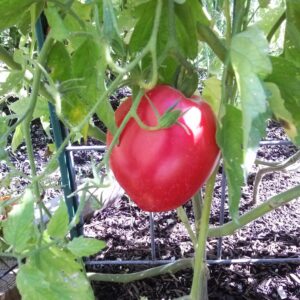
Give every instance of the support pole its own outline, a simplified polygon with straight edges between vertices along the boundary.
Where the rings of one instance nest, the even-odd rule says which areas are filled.
[[[65,200],[68,209],[69,219],[71,220],[75,214],[78,206],[78,200],[77,196],[67,197],[76,190],[76,183],[75,178],[73,161],[70,152],[63,151],[58,158],[61,176],[61,182]],[[53,135],[56,148],[59,148],[63,141],[65,137],[66,130],[63,125],[58,119],[55,111],[55,107],[50,103],[48,103],[51,123],[53,131]],[[42,22],[42,17],[41,15],[36,24],[36,33],[39,51],[42,47],[45,39],[45,33],[43,29]],[[78,236],[82,234],[82,224],[78,224],[76,227],[71,230],[71,238]]]

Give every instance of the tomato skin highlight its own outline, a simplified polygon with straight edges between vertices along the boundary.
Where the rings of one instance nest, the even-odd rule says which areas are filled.
[[[142,98],[136,113],[147,126],[157,126],[157,118],[153,109],[153,104],[161,116],[174,104],[176,110],[181,110],[182,114],[176,123],[167,128],[152,131],[140,128],[135,119],[131,118],[121,134],[118,145],[114,146],[110,158],[110,166],[117,180],[132,200],[142,209],[146,211],[159,212],[174,209],[185,203],[195,194],[208,178],[213,170],[218,160],[220,152],[215,140],[216,130],[216,120],[210,106],[199,98],[188,99],[176,89],[165,85],[159,85],[145,94]],[[130,96],[120,105],[115,114],[117,126],[119,126],[131,107],[132,100]],[[113,136],[108,132],[107,137],[107,144],[110,145]],[[151,107],[149,99],[152,101]]]

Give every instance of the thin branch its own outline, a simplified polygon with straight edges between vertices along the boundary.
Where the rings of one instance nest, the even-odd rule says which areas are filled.
[[[202,208],[201,205],[203,201],[201,189],[193,196],[192,201],[192,203],[194,215],[195,225],[196,236],[200,235],[199,234],[200,225],[201,211]]]
[[[208,299],[207,294],[207,275],[206,252],[206,246],[207,238],[209,223],[209,219],[212,200],[217,171],[218,167],[216,167],[213,173],[208,180],[206,184],[204,200],[203,206],[201,214],[200,225],[200,230],[198,236],[197,245],[195,255],[195,263],[191,291],[190,293],[191,299],[200,299],[204,300]]]
[[[209,27],[205,25],[201,24],[197,24],[198,38],[199,40],[204,41],[205,41],[223,63],[225,62],[227,53],[227,49],[220,39],[213,30]]]
[[[281,15],[277,21],[271,29],[267,36],[267,40],[270,42],[273,36],[277,30],[281,25],[286,18],[286,12],[284,11],[282,15]]]
[[[186,229],[193,244],[193,245],[195,249],[197,245],[197,241],[196,236],[189,222],[186,212],[182,206],[181,206],[177,208],[177,213],[179,218],[184,225]]]
[[[6,140],[10,133],[14,131],[18,125],[22,123],[25,120],[31,118],[32,115],[34,111],[36,103],[39,90],[42,72],[40,68],[36,68],[34,73],[32,87],[32,92],[30,96],[30,101],[29,105],[27,109],[20,117],[9,129],[6,133],[1,136],[0,141]],[[38,63],[43,66],[45,62],[48,54],[52,46],[54,41],[50,35],[48,35],[46,39],[43,47],[41,51],[38,59]]]
[[[0,45],[0,60],[5,63],[8,67],[14,70],[22,70],[22,66],[13,60],[13,58],[7,50]]]
[[[270,198],[270,199],[237,218],[236,222],[231,221],[221,226],[214,227],[210,227],[208,233],[208,237],[218,237],[227,236],[233,234],[236,230],[240,229],[251,222],[261,217],[267,213],[295,199],[300,197],[300,185],[295,187],[274,196]]]
[[[124,283],[140,280],[170,273],[173,274],[181,270],[192,268],[193,264],[193,260],[190,258],[186,258],[177,260],[172,263],[152,268],[143,271],[127,274],[108,274],[87,272],[87,276],[90,281],[101,281],[105,282]]]
[[[259,188],[259,186],[264,175],[268,173],[282,171],[286,171],[286,167],[287,168],[295,163],[300,160],[300,150],[297,152],[292,156],[286,160],[275,165],[267,167],[264,168],[259,170],[256,175],[254,184],[253,189],[253,198],[251,203],[256,205],[257,201],[258,194]]]
[[[272,162],[263,160],[256,159],[254,163],[256,165],[261,165],[270,167],[274,167],[278,165],[280,163],[276,162]]]

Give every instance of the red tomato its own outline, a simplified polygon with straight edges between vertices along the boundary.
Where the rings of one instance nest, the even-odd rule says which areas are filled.
[[[179,117],[178,122],[167,128],[151,131],[140,128],[135,120],[131,118],[124,129],[119,140],[119,144],[114,147],[110,159],[110,166],[117,180],[134,202],[143,210],[157,212],[170,210],[178,207],[186,202],[195,194],[208,178],[214,168],[219,156],[219,149],[215,141],[216,127],[215,117],[209,105],[199,98],[188,99],[179,91],[168,86],[160,85],[149,91],[142,98],[137,111],[140,118],[147,126],[157,126],[157,119],[152,106],[162,115],[171,107],[175,105],[175,110],[181,110],[183,114]],[[133,103],[130,97],[120,105],[115,114],[116,122],[119,126]],[[107,133],[107,145],[111,143],[113,135]]]

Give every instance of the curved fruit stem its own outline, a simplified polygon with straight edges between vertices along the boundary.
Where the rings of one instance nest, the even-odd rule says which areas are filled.
[[[117,130],[110,145],[106,154],[103,160],[104,164],[108,164],[109,158],[115,145],[119,144],[118,143],[119,138],[123,130],[130,119],[131,118],[136,114],[136,110],[141,100],[143,95],[143,91],[141,90],[140,90],[135,98],[131,107],[129,111],[123,120],[121,124]]]

